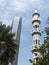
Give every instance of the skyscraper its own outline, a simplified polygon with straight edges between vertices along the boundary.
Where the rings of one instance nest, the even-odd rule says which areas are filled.
[[[20,42],[20,38],[21,32],[22,22],[22,18],[20,17],[14,17],[12,23],[12,32],[16,34],[15,35],[14,39],[16,39],[18,43],[17,45],[18,45],[16,52],[15,59],[12,65],[17,65],[18,59],[19,50]]]
[[[32,59],[30,59],[30,62],[34,64],[32,65],[36,65],[37,62],[38,64],[39,59],[41,56],[40,51],[39,53],[40,44],[40,40],[41,32],[39,26],[41,22],[39,16],[40,18],[40,15],[36,9],[33,14],[32,24],[33,24],[32,37],[33,35],[33,43],[31,51],[32,51],[33,55],[34,55]]]

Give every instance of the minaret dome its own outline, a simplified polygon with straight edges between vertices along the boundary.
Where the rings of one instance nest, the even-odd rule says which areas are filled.
[[[40,15],[37,10],[34,10],[33,15],[33,16],[36,15],[40,16]]]

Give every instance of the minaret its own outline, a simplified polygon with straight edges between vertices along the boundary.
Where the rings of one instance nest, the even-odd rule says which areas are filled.
[[[41,56],[39,50],[40,44],[40,40],[41,32],[39,26],[41,22],[39,16],[40,18],[40,15],[37,10],[35,10],[32,16],[33,16],[32,23],[33,27],[32,31],[33,41],[31,52],[33,53],[33,59],[30,59],[30,62],[34,64],[32,65],[36,65],[36,64],[39,60],[39,59]]]

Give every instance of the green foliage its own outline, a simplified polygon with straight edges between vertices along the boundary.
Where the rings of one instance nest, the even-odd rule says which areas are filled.
[[[1,25],[0,28],[0,65],[8,65],[9,61],[10,62],[12,63],[15,58],[16,51],[17,47],[17,44],[18,42],[12,38],[16,35],[10,31],[13,29],[9,26],[3,25]],[[16,43],[15,44],[15,42],[16,42]]]
[[[44,42],[41,46],[39,50],[41,54],[42,57],[41,58],[38,63],[40,64],[38,65],[49,65],[49,27],[46,27],[45,29],[46,37],[44,38]]]

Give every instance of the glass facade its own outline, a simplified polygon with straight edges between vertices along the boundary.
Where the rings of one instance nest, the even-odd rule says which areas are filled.
[[[21,32],[22,22],[22,18],[20,17],[14,17],[12,23],[12,32],[16,34],[15,35],[14,40],[15,38],[18,42],[18,47],[16,51],[16,54],[15,59],[12,65],[17,65],[18,59],[19,48],[20,38]]]

